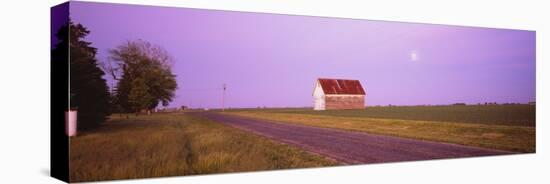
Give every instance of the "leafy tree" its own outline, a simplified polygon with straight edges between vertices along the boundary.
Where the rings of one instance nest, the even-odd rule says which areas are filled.
[[[133,82],[138,79],[143,81],[147,87],[147,91],[150,96],[147,106],[142,109],[150,110],[155,108],[160,104],[167,106],[174,96],[174,92],[177,87],[174,73],[173,75],[171,69],[173,61],[172,57],[162,48],[145,41],[139,40],[135,41],[129,41],[119,46],[115,49],[110,50],[111,60],[108,67],[110,72],[114,79],[118,80],[116,98],[121,108],[127,112],[136,112],[134,101],[130,100],[130,96],[137,83]]]
[[[70,93],[71,98],[69,107],[78,109],[78,128],[81,130],[97,127],[110,115],[110,96],[106,80],[102,78],[105,73],[99,68],[96,58],[97,49],[91,46],[91,42],[88,42],[83,39],[91,32],[87,28],[80,24],[75,24],[70,20],[68,25],[62,26],[59,30],[56,35],[59,41],[52,53],[53,62],[61,62],[60,58],[67,57],[67,53],[64,49],[69,45],[69,59]]]
[[[146,109],[151,106],[152,100],[153,97],[149,94],[149,88],[145,82],[146,81],[141,78],[136,78],[132,83],[132,87],[128,96],[128,101],[131,106],[131,107],[136,113],[136,115],[139,114],[139,111]]]

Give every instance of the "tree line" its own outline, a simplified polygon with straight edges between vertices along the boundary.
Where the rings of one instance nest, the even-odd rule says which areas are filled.
[[[159,105],[167,106],[174,97],[174,93],[177,88],[177,83],[171,69],[174,61],[168,52],[161,47],[142,40],[128,41],[115,48],[109,50],[109,57],[107,62],[101,63],[96,58],[97,48],[92,47],[92,43],[85,40],[90,31],[82,25],[69,21],[66,25],[62,26],[56,34],[59,41],[52,51],[52,62],[56,62],[56,58],[67,57],[62,49],[69,45],[70,101],[69,108],[78,111],[78,130],[85,130],[97,127],[108,118],[111,113],[134,113],[138,114],[143,111],[150,112]],[[110,75],[117,84],[110,91],[104,78],[106,74]]]

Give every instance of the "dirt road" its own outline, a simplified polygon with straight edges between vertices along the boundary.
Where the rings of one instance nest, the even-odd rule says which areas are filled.
[[[514,153],[509,152],[444,143],[419,140],[372,134],[306,126],[252,119],[215,113],[199,113],[198,115],[231,126],[260,135],[268,137],[278,141],[301,147],[309,151],[330,157],[346,164],[377,163],[422,160],[452,158],[512,154]]]

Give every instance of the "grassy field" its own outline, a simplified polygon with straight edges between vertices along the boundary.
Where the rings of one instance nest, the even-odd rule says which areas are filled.
[[[367,107],[366,110],[340,110],[318,111],[314,111],[310,108],[282,109],[260,109],[259,111],[279,113],[305,114],[344,117],[373,118],[388,119],[416,120],[425,121],[473,123],[477,124],[500,125],[527,126],[535,126],[535,105],[468,105],[466,106],[417,106]],[[258,111],[258,109],[248,109],[248,111]],[[232,110],[235,111],[244,111],[242,110]]]
[[[181,114],[157,114],[150,116],[130,116],[130,119],[113,116],[102,128],[70,138],[70,181],[74,182],[168,176],[263,170],[313,167],[337,165],[337,163],[290,146],[273,142],[267,139],[216,123],[202,118]]]
[[[318,127],[332,128],[411,138],[451,143],[517,152],[534,152],[536,147],[534,120],[535,111],[534,106],[522,105],[502,105],[498,106],[464,106],[410,107],[370,107],[365,110],[340,110],[318,111],[303,109],[275,109],[253,110],[236,110],[226,113],[246,117]]]

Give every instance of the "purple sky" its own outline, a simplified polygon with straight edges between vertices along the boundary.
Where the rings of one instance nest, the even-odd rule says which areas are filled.
[[[98,60],[105,61],[108,56],[107,51],[128,40],[142,39],[161,46],[167,50],[176,60],[173,71],[177,76],[179,88],[176,93],[176,97],[170,106],[186,105],[215,108],[221,106],[222,84],[227,83],[226,107],[254,107],[258,106],[283,107],[312,106],[312,91],[317,78],[340,78],[360,80],[367,93],[366,105],[401,105],[494,102],[522,102],[535,101],[535,31],[529,31],[375,21],[299,16],[144,6],[79,2],[72,2],[70,7],[72,20],[86,26],[92,32],[86,39],[99,49]]]

